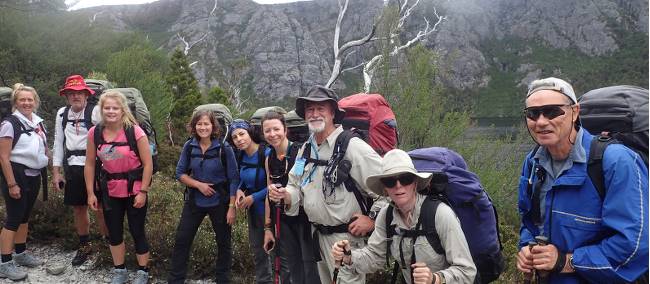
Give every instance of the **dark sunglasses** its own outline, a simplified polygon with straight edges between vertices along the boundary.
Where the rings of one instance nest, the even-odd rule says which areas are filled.
[[[404,186],[412,184],[415,180],[415,175],[411,174],[405,174],[397,177],[389,177],[381,178],[380,181],[386,188],[391,188],[396,186],[397,181],[399,181],[402,186]]]
[[[550,120],[565,114],[565,111],[561,108],[567,106],[572,106],[567,104],[553,104],[551,105],[547,105],[532,107],[525,108],[524,111],[526,118],[530,119],[534,121],[539,120],[540,115],[544,115],[544,117]]]

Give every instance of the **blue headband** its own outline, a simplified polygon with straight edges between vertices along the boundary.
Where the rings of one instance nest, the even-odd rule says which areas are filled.
[[[245,120],[241,119],[236,119],[231,123],[229,131],[232,136],[232,132],[237,129],[244,129],[248,131],[251,129],[251,125]]]

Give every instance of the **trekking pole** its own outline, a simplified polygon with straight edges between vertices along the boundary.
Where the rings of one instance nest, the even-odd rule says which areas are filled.
[[[341,267],[345,264],[343,264],[343,260],[342,258],[340,262],[337,263],[339,264],[337,267],[336,265],[333,273],[332,284],[336,284],[338,279],[338,275]],[[343,248],[344,252],[344,256],[347,255],[351,255],[351,251],[345,249],[345,245],[342,247],[340,245],[338,246],[342,248]]]
[[[538,271],[537,274],[537,283],[540,284],[549,283],[549,272],[547,271]],[[544,236],[536,236],[535,239],[538,245],[543,246],[549,244],[548,238]]]
[[[531,273],[527,274],[525,274],[526,279],[524,280],[524,284],[530,284],[535,283],[536,274],[536,270],[533,268],[532,270],[531,268]],[[529,251],[531,251],[533,247],[537,244],[535,241],[529,241],[528,244]]]
[[[280,240],[280,221],[281,211],[284,206],[284,200],[280,200],[280,202],[275,202],[275,245],[277,249],[275,250],[274,263],[275,276],[274,279],[275,284],[280,284],[280,268],[281,264],[279,248]],[[282,185],[276,184],[275,186],[278,187]]]

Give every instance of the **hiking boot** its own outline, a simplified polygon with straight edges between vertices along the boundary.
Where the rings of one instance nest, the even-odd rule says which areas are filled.
[[[146,272],[142,270],[138,270],[136,274],[135,278],[132,283],[135,284],[147,284],[148,282],[148,276],[149,276],[148,272]]]
[[[0,278],[7,278],[13,281],[19,280],[23,279],[27,277],[27,273],[26,273],[21,269],[16,266],[14,261],[12,260],[4,263],[0,263]]]
[[[13,255],[13,259],[15,263],[21,266],[25,266],[31,268],[39,266],[43,264],[43,261],[30,254],[26,251],[22,252],[23,253]]]
[[[114,268],[113,271],[113,277],[111,283],[112,284],[121,284],[126,283],[126,282],[128,278],[128,273],[127,269],[120,269]]]
[[[92,252],[92,248],[91,248],[90,244],[85,244],[80,246],[71,262],[72,266],[78,266],[84,263],[85,263],[89,256]]]

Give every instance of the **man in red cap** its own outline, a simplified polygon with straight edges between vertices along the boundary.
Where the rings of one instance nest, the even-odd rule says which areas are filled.
[[[85,153],[88,130],[101,120],[99,108],[95,105],[88,103],[88,97],[94,95],[94,91],[87,86],[82,75],[72,75],[66,78],[65,85],[59,92],[60,96],[65,96],[67,100],[67,106],[59,108],[56,115],[53,161],[53,186],[59,190],[64,189],[64,204],[73,206],[75,228],[79,238],[80,246],[72,262],[73,267],[83,264],[91,253],[89,231],[90,223],[89,219],[84,175]],[[101,209],[97,217],[100,233],[105,236],[107,231]],[[63,166],[65,177],[61,175],[60,170]]]

